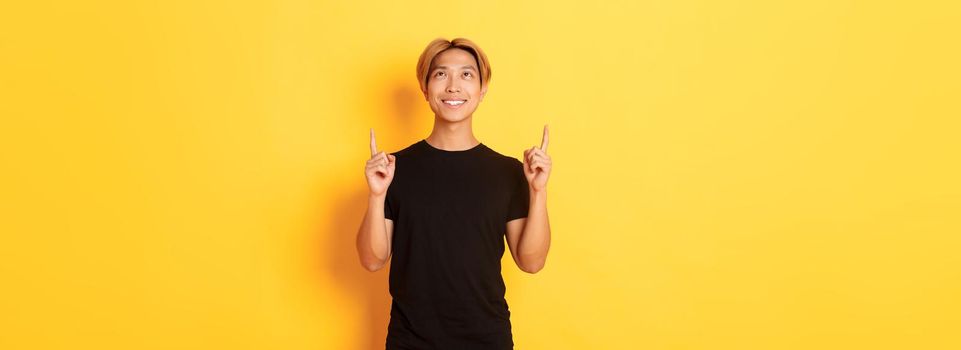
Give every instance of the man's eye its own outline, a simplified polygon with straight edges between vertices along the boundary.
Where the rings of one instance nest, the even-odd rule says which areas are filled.
[[[465,72],[464,75],[466,77],[471,77],[472,75],[473,74],[469,72]]]
[[[446,73],[442,72],[438,72],[434,75],[439,77],[444,75]]]

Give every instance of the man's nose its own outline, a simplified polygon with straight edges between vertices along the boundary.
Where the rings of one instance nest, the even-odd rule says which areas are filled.
[[[445,90],[449,93],[459,92],[460,90],[458,86],[452,82],[450,82]]]

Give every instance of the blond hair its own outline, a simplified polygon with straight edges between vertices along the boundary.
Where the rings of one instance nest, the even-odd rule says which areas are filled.
[[[450,49],[461,49],[471,54],[477,62],[482,86],[486,85],[489,81],[491,77],[491,69],[487,57],[477,44],[466,38],[456,38],[452,40],[448,40],[443,38],[437,38],[429,43],[420,56],[417,65],[417,77],[422,91],[426,91],[427,87],[429,70],[434,58],[441,53]]]

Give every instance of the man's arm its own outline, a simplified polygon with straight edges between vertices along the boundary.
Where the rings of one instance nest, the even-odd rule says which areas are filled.
[[[393,225],[393,221],[385,218],[385,203],[387,195],[387,190],[393,178],[396,167],[396,156],[377,151],[375,135],[373,129],[370,129],[370,147],[371,157],[367,162],[365,174],[370,191],[368,206],[357,235],[356,244],[360,262],[365,269],[372,272],[381,269],[386,263],[390,257]]]
[[[552,159],[546,152],[548,144],[548,126],[544,126],[541,146],[525,150],[524,155],[524,174],[529,186],[529,205],[527,218],[515,219],[507,223],[507,238],[510,249],[515,262],[521,270],[532,274],[538,272],[544,267],[549,250],[551,237],[547,208],[547,183],[552,167]]]
[[[368,207],[357,236],[357,248],[361,263],[368,271],[374,272],[379,270],[384,267],[389,259],[391,252],[393,221],[389,219],[384,218],[384,199],[374,196],[370,196]]]
[[[507,222],[507,242],[514,260],[518,267],[523,271],[533,274],[541,270],[545,265],[550,245],[551,235],[546,203],[546,191],[538,191],[530,190],[530,206],[527,218],[520,218]]]

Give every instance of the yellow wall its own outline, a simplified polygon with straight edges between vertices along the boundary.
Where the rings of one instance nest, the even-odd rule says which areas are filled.
[[[535,275],[522,274],[506,255],[504,264],[517,349],[961,349],[961,243],[959,9],[950,2],[824,1],[668,1],[613,4],[540,1],[485,3],[263,1],[48,2],[12,1],[0,7],[0,349],[383,349],[389,306],[386,269],[368,274],[358,263],[352,242],[367,202],[363,172],[370,126],[377,131],[381,148],[394,152],[428,135],[433,117],[418,92],[413,70],[420,50],[435,36],[472,38],[486,50],[493,64],[492,86],[474,119],[476,137],[499,152],[515,156],[539,142],[542,125],[549,122],[554,168],[548,192],[553,242],[546,269]]]

